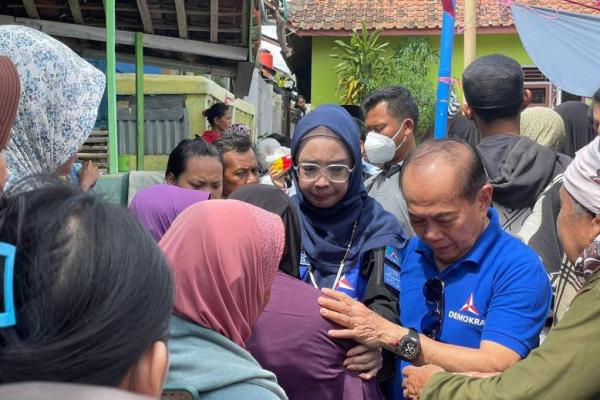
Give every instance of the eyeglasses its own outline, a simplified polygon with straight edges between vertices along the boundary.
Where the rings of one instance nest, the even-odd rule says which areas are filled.
[[[315,181],[322,175],[331,182],[336,183],[342,183],[347,180],[354,169],[342,164],[331,164],[324,167],[313,163],[300,163],[294,167],[300,178],[306,181]]]
[[[441,330],[443,322],[444,304],[444,285],[443,281],[436,277],[427,280],[424,285],[423,291],[426,301],[428,312],[422,319],[421,324],[421,332],[432,339],[436,339]]]

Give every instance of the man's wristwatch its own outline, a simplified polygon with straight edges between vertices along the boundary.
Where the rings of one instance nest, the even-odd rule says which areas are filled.
[[[406,335],[399,341],[394,350],[394,353],[398,356],[406,360],[411,361],[415,360],[418,356],[420,354],[421,348],[420,340],[418,332],[412,328],[408,328],[408,334]]]

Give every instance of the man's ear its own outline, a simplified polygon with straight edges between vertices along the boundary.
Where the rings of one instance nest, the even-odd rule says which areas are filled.
[[[596,215],[593,219],[590,225],[588,236],[588,239],[590,243],[596,239],[600,234],[600,215]]]
[[[466,103],[465,102],[462,106],[462,111],[465,117],[470,120],[473,121],[475,121],[475,116],[473,111],[470,106]]]
[[[153,397],[158,398],[162,392],[163,387],[165,383],[168,370],[168,352],[167,345],[161,341],[157,341],[143,354],[135,365],[131,367],[119,386],[122,389],[132,392]]]
[[[477,195],[476,200],[478,204],[480,211],[487,213],[487,211],[492,204],[493,188],[491,184],[487,183],[480,189]]]
[[[413,120],[409,118],[410,119],[406,119],[405,124],[406,129],[405,134],[408,135],[414,136],[414,122]]]
[[[525,89],[523,95],[523,102],[521,108],[521,110],[525,110],[531,104],[532,100],[532,93],[530,89]]]

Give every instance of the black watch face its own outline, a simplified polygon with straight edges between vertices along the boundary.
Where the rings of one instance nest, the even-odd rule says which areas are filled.
[[[416,343],[412,341],[407,341],[407,342],[403,344],[402,349],[403,357],[407,359],[412,360],[417,357],[418,351],[418,347]]]

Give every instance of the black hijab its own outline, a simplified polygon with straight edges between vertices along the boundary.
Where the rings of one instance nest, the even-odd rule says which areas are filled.
[[[301,246],[301,232],[295,204],[283,191],[271,185],[254,184],[240,187],[227,198],[245,202],[253,205],[278,215],[282,218],[285,229],[285,245],[282,258],[280,265],[280,270],[286,274],[296,278],[300,277],[299,269]]]
[[[590,107],[583,103],[576,101],[571,101],[560,104],[555,110],[560,114],[563,119],[565,127],[565,144],[563,153],[572,158],[574,158],[577,151],[591,142],[596,136],[593,128],[593,124],[590,119],[589,112]]]

